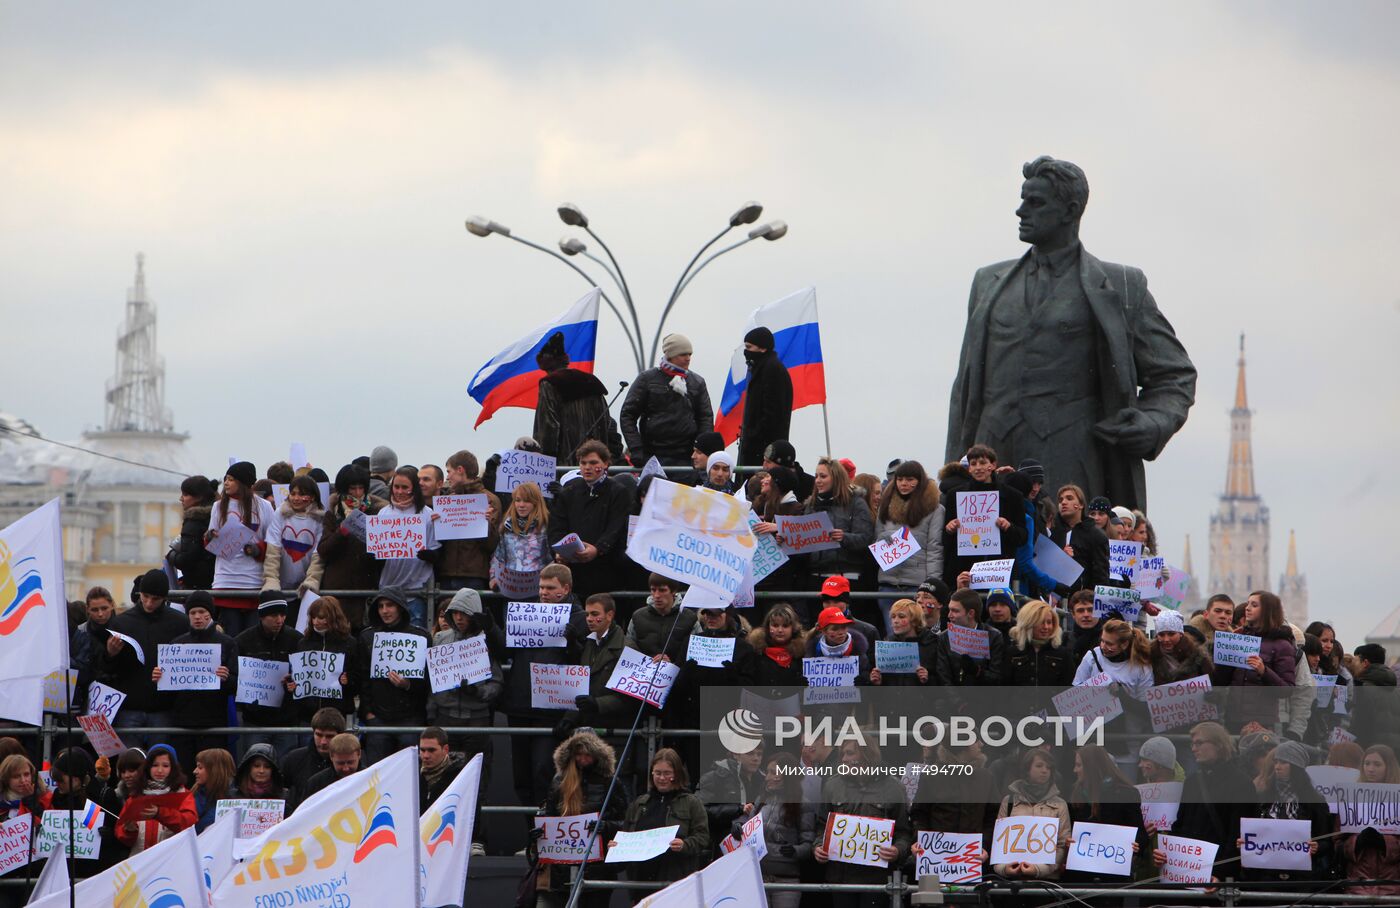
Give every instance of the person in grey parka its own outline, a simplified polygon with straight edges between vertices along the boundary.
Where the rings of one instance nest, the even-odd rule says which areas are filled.
[[[504,689],[504,679],[500,664],[505,642],[504,634],[484,607],[476,589],[464,588],[455,593],[445,612],[452,628],[435,633],[431,646],[435,648],[481,636],[485,637],[486,655],[491,673],[489,678],[475,682],[464,680],[458,685],[430,695],[428,705],[429,722],[448,728],[451,752],[462,754],[469,761],[476,753],[484,753],[483,781],[490,765],[490,745],[485,735],[464,735],[451,732],[452,726],[488,726],[492,724],[492,712]]]

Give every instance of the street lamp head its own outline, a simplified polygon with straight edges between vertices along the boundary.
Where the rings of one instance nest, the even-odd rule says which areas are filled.
[[[562,238],[559,242],[559,247],[564,254],[571,256],[586,252],[587,248],[585,244],[576,238],[568,237]]]
[[[590,225],[588,219],[578,206],[572,203],[565,203],[558,206],[557,213],[565,225],[586,228]]]
[[[494,233],[509,237],[511,232],[508,227],[478,216],[474,216],[466,221],[465,225],[467,230],[475,236],[486,237]]]
[[[788,226],[784,220],[775,220],[751,229],[748,234],[750,240],[761,238],[771,241],[775,241],[785,236],[788,230]]]
[[[734,227],[755,222],[761,215],[763,209],[761,204],[755,201],[748,201],[729,218],[730,227]]]

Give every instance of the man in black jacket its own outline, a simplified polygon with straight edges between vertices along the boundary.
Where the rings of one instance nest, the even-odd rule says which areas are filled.
[[[152,569],[139,579],[139,603],[111,620],[101,649],[97,650],[97,679],[127,695],[113,725],[118,728],[141,727],[171,727],[174,723],[174,694],[157,690],[151,673],[156,665],[159,645],[171,643],[190,629],[185,615],[170,608],[166,600],[169,590],[169,580],[162,570]],[[163,740],[165,736],[135,736],[124,733],[123,740],[136,747],[138,738],[148,744]],[[118,633],[135,642],[135,646],[120,638]]]
[[[949,520],[945,527],[944,542],[945,563],[944,580],[956,588],[959,575],[970,570],[973,563],[990,558],[1006,558],[1014,556],[1016,550],[1028,540],[1024,500],[1020,493],[1002,483],[997,475],[997,453],[987,445],[973,445],[967,452],[967,469],[970,475],[970,481],[944,493],[943,504]],[[999,534],[999,548],[997,553],[990,552],[967,555],[958,555],[958,538],[957,497],[960,492],[996,492],[998,496],[998,509],[995,524]]]
[[[614,421],[608,411],[607,388],[592,374],[571,367],[561,333],[556,332],[536,356],[537,366],[546,373],[540,380],[532,434],[542,453],[556,457],[559,463],[565,463],[585,440],[592,439],[604,440],[611,453],[610,459],[621,457],[621,441]]]
[[[288,662],[290,654],[296,652],[301,641],[301,634],[286,625],[288,604],[278,591],[268,590],[261,593],[258,611],[259,623],[241,633],[235,640],[240,656],[275,662]],[[281,706],[271,707],[248,703],[240,704],[241,725],[268,727],[296,725],[294,698],[286,695]],[[238,746],[240,759],[249,747],[256,743],[270,743],[277,753],[285,753],[296,747],[296,734],[255,733],[240,736]]]
[[[550,510],[548,537],[552,547],[572,533],[582,539],[583,551],[565,558],[570,564],[575,595],[584,599],[596,592],[612,591],[615,569],[625,548],[629,513],[632,501],[631,491],[607,473],[612,458],[606,446],[594,439],[579,445],[577,455],[580,475],[568,483],[556,496]]]
[[[387,635],[412,635],[422,639],[424,653],[432,640],[427,631],[411,623],[406,599],[401,590],[389,587],[380,590],[373,604],[374,623],[364,629],[359,638],[360,651],[365,655],[358,662],[360,699],[359,710],[363,726],[425,726],[429,688],[426,670],[412,678],[391,669],[377,678],[373,665],[376,640]],[[367,734],[365,748],[367,762],[372,764],[404,747],[414,746],[418,739],[417,733]]]
[[[663,466],[685,466],[691,463],[689,456],[699,433],[709,430],[713,423],[713,410],[704,378],[689,370],[693,349],[689,340],[681,334],[669,334],[662,341],[663,359],[658,366],[641,372],[630,386],[621,410],[620,424],[630,460],[636,465],[644,464],[653,455]]]
[[[346,730],[345,716],[335,707],[323,707],[313,715],[310,722],[313,734],[313,742],[310,746],[297,748],[284,756],[281,761],[281,774],[288,787],[287,811],[288,816],[307,795],[311,778],[320,772],[331,768],[329,748],[331,740]]]
[[[357,772],[363,767],[362,751],[359,739],[349,732],[336,735],[330,742],[328,749],[330,767],[314,774],[309,780],[298,806],[332,784]]]
[[[1092,590],[1097,585],[1107,584],[1109,580],[1109,549],[1107,537],[1086,514],[1086,502],[1083,490],[1073,484],[1060,487],[1057,493],[1059,518],[1051,530],[1052,541],[1066,551],[1084,570],[1070,590]]]
[[[789,438],[793,398],[793,389],[788,370],[776,353],[774,335],[767,327],[758,326],[749,331],[744,337],[744,356],[749,366],[740,434],[739,463],[744,466],[758,465],[768,445],[775,441]]]
[[[170,736],[181,765],[193,767],[197,753],[206,749],[227,747],[227,735],[214,735],[199,730],[226,725],[228,721],[228,701],[237,691],[239,650],[234,639],[219,631],[214,622],[212,597],[207,591],[196,590],[185,603],[190,629],[172,642],[176,644],[217,644],[220,648],[219,668],[216,673],[222,680],[221,688],[214,690],[183,690],[174,692],[174,717],[176,725],[190,730],[192,734]],[[152,674],[158,680],[160,670],[158,666]]]

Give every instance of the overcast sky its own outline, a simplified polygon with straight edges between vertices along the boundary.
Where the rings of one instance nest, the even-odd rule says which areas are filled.
[[[1400,7],[1388,3],[964,4],[715,3],[703,7],[637,3],[551,7],[473,4],[246,3],[237,5],[1,3],[0,10],[0,296],[6,339],[0,407],[67,441],[99,422],[134,254],[144,250],[175,421],[212,474],[234,453],[266,466],[299,440],[327,471],[383,442],[415,464],[467,447],[483,455],[530,431],[530,411],[504,410],[476,432],[466,382],[494,352],[565,310],[587,286],[562,264],[500,237],[472,238],[461,222],[482,213],[547,246],[571,232],[553,214],[559,202],[577,202],[623,263],[648,337],[681,267],[745,199],[792,225],[785,240],[753,243],[715,262],[685,293],[667,327],[688,334],[717,404],[731,352],[751,309],[808,284],[818,288],[834,451],[877,473],[892,456],[942,460],[948,398],[974,269],[1021,253],[1015,222],[1021,163],[1045,152],[1080,163],[1092,186],[1081,238],[1097,257],[1138,266],[1199,368],[1198,400],[1186,426],[1149,471],[1150,515],[1173,562],[1190,533],[1198,576],[1207,574],[1208,517],[1223,486],[1238,334],[1247,333],[1258,487],[1273,512],[1273,575],[1283,570],[1288,528],[1296,527],[1315,617],[1333,618],[1350,646],[1398,603],[1389,518],[1400,512],[1395,488],[1400,304],[1392,261],[1400,244],[1395,149],[1400,146]],[[620,327],[604,309],[596,371],[610,386],[634,373]],[[820,410],[796,413],[793,439],[809,467],[823,447]]]

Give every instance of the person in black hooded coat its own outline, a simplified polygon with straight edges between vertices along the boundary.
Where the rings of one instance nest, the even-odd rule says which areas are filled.
[[[774,336],[770,329],[759,326],[749,331],[744,338],[744,356],[749,366],[739,443],[739,465],[754,466],[761,464],[765,450],[772,442],[789,438],[793,398],[793,387],[787,368],[776,353]]]
[[[180,588],[189,590],[200,589],[206,590],[212,588],[216,559],[215,555],[204,547],[204,537],[216,497],[215,488],[209,479],[201,475],[193,475],[182,481],[180,498],[183,514],[180,536],[173,542],[166,556],[169,563],[180,572]]]
[[[614,463],[622,460],[622,443],[616,424],[608,410],[607,389],[594,375],[571,367],[561,332],[555,332],[536,356],[536,363],[547,374],[540,379],[532,434],[542,453],[555,457],[560,464],[575,462],[575,452],[586,439],[597,439],[608,445]]]
[[[173,644],[217,644],[220,648],[219,666],[223,673],[221,687],[215,690],[177,690],[173,694],[175,724],[191,731],[189,735],[171,736],[181,765],[194,766],[199,752],[205,749],[227,747],[228,735],[213,735],[199,730],[226,725],[229,721],[228,701],[237,691],[239,649],[234,639],[221,632],[214,623],[212,597],[207,591],[197,590],[186,601],[186,612],[190,621],[189,632],[173,639]]]

